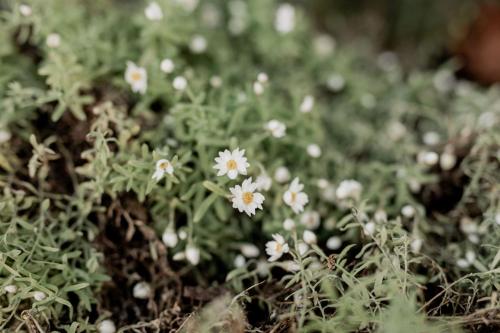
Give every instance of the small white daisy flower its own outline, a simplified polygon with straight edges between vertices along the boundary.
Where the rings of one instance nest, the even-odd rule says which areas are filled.
[[[257,190],[262,191],[267,191],[271,188],[272,182],[271,176],[270,178],[267,174],[268,173],[261,173],[256,179],[257,186]]]
[[[145,68],[137,66],[134,62],[128,61],[127,66],[125,73],[125,79],[127,83],[131,86],[133,92],[138,92],[141,94],[145,94],[147,87],[147,72]]]
[[[163,242],[166,246],[171,248],[175,247],[178,243],[178,237],[176,233],[173,229],[169,228],[166,228],[162,236],[162,240]]]
[[[218,170],[217,176],[221,176],[226,175],[231,179],[236,179],[238,174],[245,175],[247,174],[247,168],[250,166],[245,156],[244,155],[246,150],[237,148],[232,151],[232,152],[227,149],[219,153],[219,157],[214,158],[216,163],[213,167],[214,169]]]
[[[98,332],[101,333],[115,333],[116,331],[116,327],[113,321],[108,319],[104,320],[97,325]]]
[[[255,215],[255,209],[263,209],[262,204],[265,200],[264,196],[260,192],[256,192],[257,184],[252,182],[252,178],[248,178],[242,182],[242,186],[238,185],[229,189],[232,195],[231,199],[233,204],[233,208],[238,209],[239,212],[245,212],[249,216]]]
[[[240,250],[243,255],[248,258],[254,258],[259,256],[260,252],[259,248],[253,244],[249,243],[244,243],[240,245]]]
[[[187,79],[182,76],[179,76],[175,77],[172,83],[173,86],[175,90],[182,91],[184,91],[187,87]]]
[[[315,101],[313,96],[310,95],[306,95],[308,96],[305,96],[300,106],[300,112],[305,113],[310,113],[313,109]]]
[[[289,247],[284,238],[279,234],[273,234],[272,236],[274,240],[266,243],[266,253],[270,256],[268,260],[268,261],[272,262],[278,260],[284,253],[288,253],[289,249]]]
[[[295,229],[295,223],[292,219],[288,218],[284,220],[283,224],[283,228],[288,231]]]
[[[37,301],[42,301],[46,299],[46,295],[45,293],[40,291],[37,291],[33,293],[33,298]]]
[[[265,129],[269,131],[273,137],[277,138],[281,138],[285,136],[286,132],[286,125],[283,123],[277,120],[273,119],[274,120],[271,120],[265,124]]]
[[[206,51],[207,47],[207,41],[204,36],[199,35],[195,35],[192,39],[189,46],[191,51],[196,54],[200,54]]]
[[[145,15],[149,20],[154,21],[158,21],[162,19],[163,17],[163,12],[161,8],[158,4],[157,2],[151,2],[145,9],[144,11]]]
[[[415,208],[411,205],[406,205],[402,207],[401,212],[402,215],[407,218],[412,218],[415,214]]]
[[[174,169],[172,165],[169,160],[163,159],[161,159],[156,162],[155,171],[152,177],[157,182],[162,179],[165,174],[173,175]]]
[[[169,59],[170,58],[166,58],[161,61],[160,66],[161,71],[168,74],[173,72],[175,68],[175,64],[174,64],[173,60]]]
[[[191,245],[188,245],[186,248],[185,252],[185,256],[189,263],[190,263],[194,266],[198,265],[198,264],[200,260],[200,251],[198,248]]]
[[[301,224],[305,226],[307,229],[311,229],[312,230],[317,229],[320,225],[320,216],[318,212],[316,211],[308,211],[303,213],[300,220]]]
[[[315,244],[317,242],[317,238],[315,233],[309,230],[305,230],[303,234],[303,239],[305,243],[311,245],[311,244]]]
[[[291,4],[285,3],[279,6],[276,12],[275,20],[274,25],[276,30],[281,33],[284,34],[288,33],[294,30],[295,24],[295,9]]]
[[[11,284],[9,285],[4,286],[4,288],[5,292],[12,294],[17,292],[17,287],[14,285]]]
[[[284,194],[283,199],[286,204],[291,207],[293,211],[297,214],[303,211],[305,206],[309,201],[308,197],[306,193],[302,192],[304,185],[300,183],[299,178],[295,178],[290,185],[288,189]]]
[[[146,299],[150,296],[151,292],[151,288],[149,284],[143,281],[134,285],[132,292],[134,297],[140,299]]]
[[[340,237],[336,236],[332,236],[327,240],[326,247],[331,250],[338,250],[342,245],[342,241]]]
[[[246,263],[246,260],[244,256],[242,255],[237,255],[234,260],[234,262],[233,262],[235,267],[238,268],[244,267]]]
[[[263,84],[267,83],[269,79],[268,74],[264,72],[259,72],[261,73],[258,73],[257,77],[257,81]]]
[[[223,81],[221,77],[219,76],[215,75],[211,77],[209,81],[211,86],[214,88],[220,88],[222,85]]]
[[[361,195],[362,190],[362,186],[359,182],[355,180],[349,179],[350,180],[345,180],[341,181],[336,190],[336,197],[340,200],[351,199],[355,200],[359,200]]]
[[[317,158],[321,156],[322,152],[320,147],[316,144],[309,144],[307,147],[307,152],[309,156],[313,158]]]
[[[290,180],[291,176],[289,171],[287,167],[282,166],[277,168],[274,174],[274,179],[279,183],[284,183]]]
[[[257,81],[253,83],[253,88],[255,95],[257,95],[258,96],[263,94],[264,90],[264,88],[263,84]]]
[[[51,48],[57,48],[60,46],[61,42],[61,38],[59,34],[56,33],[52,33],[48,35],[46,39],[46,45]]]
[[[22,15],[26,17],[31,16],[32,12],[32,8],[28,5],[24,4],[20,4],[22,5],[19,5],[19,11],[21,14]]]

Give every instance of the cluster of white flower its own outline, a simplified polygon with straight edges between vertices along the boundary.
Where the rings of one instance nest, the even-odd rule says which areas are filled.
[[[267,74],[263,72],[262,72],[257,75],[257,79],[253,84],[253,88],[255,95],[257,95],[258,96],[263,94],[265,89],[265,85],[267,84],[269,79]]]

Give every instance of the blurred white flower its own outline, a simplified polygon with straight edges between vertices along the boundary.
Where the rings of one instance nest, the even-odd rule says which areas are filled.
[[[451,170],[456,165],[457,159],[455,155],[452,151],[448,150],[446,150],[441,154],[440,159],[440,168],[446,171]]]
[[[145,68],[137,66],[134,62],[128,61],[127,66],[125,73],[125,78],[126,82],[130,85],[133,92],[138,92],[141,94],[145,94],[147,87],[147,73]]]
[[[283,123],[277,120],[273,119],[274,120],[271,120],[265,124],[265,129],[269,131],[273,137],[277,138],[281,138],[285,136],[286,132],[286,125]]]
[[[397,68],[397,67],[399,63],[397,56],[394,52],[389,51],[385,51],[380,54],[377,58],[377,64],[382,70],[387,71],[391,71]]]
[[[297,263],[291,260],[288,260],[283,262],[283,266],[281,267],[287,271],[292,272],[296,272],[300,270],[300,265]]]
[[[313,158],[317,158],[321,156],[322,152],[320,147],[316,144],[309,144],[307,147],[307,152],[309,156]]]
[[[495,216],[495,221],[497,225],[500,225],[500,213],[497,213]]]
[[[105,320],[104,320],[98,324],[97,323],[97,328],[99,333],[115,333],[116,331],[116,327],[113,321],[108,319],[107,319]]]
[[[288,33],[294,30],[295,24],[295,9],[291,4],[286,3],[279,5],[279,6],[276,12],[275,21],[274,25],[276,30],[281,33],[284,34]]]
[[[257,81],[253,83],[253,89],[255,94],[258,95],[262,95],[264,91],[264,87],[263,84]]]
[[[209,83],[210,81],[210,85],[214,88],[218,88],[221,87],[223,82],[221,77],[216,75],[215,75],[211,77]]]
[[[146,18],[152,21],[157,21],[162,19],[163,17],[163,12],[161,8],[158,4],[157,2],[151,2],[145,9],[144,11]]]
[[[201,19],[204,25],[210,28],[214,28],[220,25],[221,19],[221,14],[218,8],[218,7],[213,4],[209,3],[205,3],[202,8],[202,12]]]
[[[362,186],[359,182],[355,180],[349,179],[350,180],[345,180],[341,181],[336,190],[336,197],[340,200],[351,199],[356,200],[356,201],[360,199],[362,190]]]
[[[175,68],[175,65],[172,59],[166,58],[162,60],[160,64],[160,67],[163,72],[168,74],[173,72]]]
[[[165,174],[173,175],[174,169],[172,165],[169,160],[163,159],[161,159],[156,162],[155,171],[152,177],[157,182],[162,179]]]
[[[267,191],[271,188],[272,182],[271,176],[270,178],[267,174],[268,173],[263,172],[256,178],[257,188],[257,190],[262,191]]]
[[[465,258],[462,258],[458,259],[456,263],[459,267],[464,269],[469,267],[474,263],[476,259],[476,255],[474,251],[470,250],[467,250],[465,254]]]
[[[178,233],[179,239],[184,240],[186,240],[188,235],[187,236],[187,232],[184,230],[180,230]]]
[[[26,17],[32,15],[32,8],[28,5],[24,4],[20,4],[19,7],[19,11],[21,14],[22,15]]]
[[[46,299],[46,295],[45,293],[40,291],[37,291],[33,293],[33,298],[37,301],[42,301]]]
[[[439,143],[441,139],[439,133],[438,133],[434,131],[429,131],[425,133],[424,134],[422,139],[425,145],[433,146],[439,144]]]
[[[178,237],[175,231],[171,228],[167,227],[164,232],[162,236],[162,240],[164,244],[168,247],[172,248],[176,246],[178,243]]]
[[[247,178],[249,179],[244,180],[241,186],[237,185],[234,187],[230,188],[230,190],[232,197],[233,208],[238,209],[239,212],[245,212],[249,216],[255,215],[255,209],[263,209],[262,204],[265,200],[264,196],[260,192],[256,192],[257,184],[252,182],[252,178]]]
[[[329,181],[328,180],[324,178],[321,178],[317,180],[317,185],[319,188],[324,190],[325,189],[329,187],[330,185]]]
[[[283,224],[283,228],[288,231],[290,231],[294,229],[295,227],[295,223],[292,219],[288,218],[284,220]]]
[[[268,260],[271,262],[278,260],[283,254],[288,252],[289,251],[289,247],[282,236],[279,234],[273,234],[272,236],[274,240],[266,243],[266,253],[270,256]]]
[[[371,109],[375,107],[376,105],[376,101],[375,97],[371,94],[370,93],[366,93],[361,96],[360,101],[361,105],[367,109]]]
[[[368,222],[364,225],[363,230],[365,234],[366,235],[368,236],[373,235],[376,229],[376,226],[374,222],[373,221],[369,221],[371,222]]]
[[[142,299],[148,299],[151,293],[151,288],[149,284],[143,281],[134,285],[133,290],[133,295],[135,298]]]
[[[175,90],[182,91],[184,91],[187,87],[187,81],[185,77],[181,76],[176,76],[178,77],[175,77],[172,83],[173,86]]]
[[[335,250],[339,249],[342,245],[342,241],[340,237],[336,236],[332,236],[327,240],[326,247],[331,250]]]
[[[55,48],[59,47],[61,42],[61,38],[59,34],[55,33],[52,33],[48,35],[46,39],[46,45],[51,48]]]
[[[331,36],[327,34],[320,34],[315,37],[313,41],[313,46],[316,53],[318,55],[321,57],[325,57],[330,55],[334,52],[336,47],[336,43],[335,39]]]
[[[456,85],[457,81],[452,71],[448,70],[440,70],[434,75],[433,80],[433,84],[436,89],[440,92],[445,93],[453,90]]]
[[[276,169],[274,175],[274,179],[279,183],[284,183],[290,180],[291,176],[289,171],[287,167],[281,166]]]
[[[302,215],[300,220],[301,224],[305,226],[308,229],[313,229],[311,230],[317,229],[320,225],[320,216],[318,212],[316,211],[307,211],[302,214]]]
[[[268,74],[264,72],[259,72],[261,73],[258,73],[257,77],[257,81],[263,84],[267,83],[269,79]]]
[[[434,166],[439,160],[439,156],[437,153],[430,151],[422,151],[418,153],[417,158],[417,162],[422,165],[429,166]]]
[[[187,11],[190,12],[194,11],[198,5],[199,1],[200,0],[175,0],[177,3]]]
[[[423,244],[423,240],[419,238],[416,238],[412,240],[410,244],[410,248],[413,253],[419,253]]]
[[[406,205],[402,207],[401,212],[402,215],[407,218],[410,218],[414,216],[416,211],[415,212],[415,208],[411,205]]]
[[[242,255],[237,255],[234,260],[234,265],[236,268],[240,268],[245,266],[246,262],[246,260],[244,256]]]
[[[0,144],[7,142],[11,139],[11,134],[10,132],[6,130],[0,129]]]
[[[401,139],[405,136],[406,132],[406,126],[400,122],[398,121],[394,121],[389,124],[388,129],[388,133],[387,131],[389,138],[393,141],[397,141]]]
[[[293,211],[297,214],[303,211],[305,206],[309,201],[308,197],[306,193],[302,192],[304,185],[300,183],[299,178],[295,178],[290,185],[288,189],[284,194],[283,199],[286,204],[291,207]]]
[[[185,256],[188,262],[192,264],[194,266],[198,265],[198,264],[200,260],[200,251],[198,248],[191,245],[188,245],[186,248],[185,252]]]
[[[306,95],[301,103],[300,108],[300,112],[304,113],[308,113],[312,111],[314,106],[315,101],[313,96],[309,95]]]
[[[374,215],[375,222],[382,223],[387,221],[387,213],[382,209],[377,209]]]
[[[339,74],[334,73],[329,76],[326,83],[328,88],[332,91],[335,92],[337,92],[343,89],[345,85],[345,81],[343,77]]]
[[[247,168],[250,166],[245,156],[244,155],[246,150],[237,148],[232,151],[232,152],[227,149],[223,151],[219,152],[219,156],[215,158],[216,164],[212,167],[218,171],[217,176],[221,176],[226,175],[231,179],[236,179],[238,174],[245,175],[247,174]]]
[[[4,287],[5,292],[12,294],[17,292],[17,287],[14,285],[10,284],[5,286]]]
[[[204,36],[199,35],[195,35],[192,39],[190,43],[190,49],[193,53],[200,54],[206,51],[207,45],[207,41]]]
[[[303,239],[305,243],[311,245],[311,244],[315,244],[317,242],[317,238],[315,233],[309,230],[305,230],[303,234]]]
[[[259,256],[260,252],[259,248],[253,244],[249,243],[244,243],[240,245],[240,250],[243,255],[248,258],[254,258]]]

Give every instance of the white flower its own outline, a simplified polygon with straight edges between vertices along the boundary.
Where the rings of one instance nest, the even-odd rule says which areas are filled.
[[[466,259],[461,258],[459,259],[458,259],[456,263],[458,267],[463,268],[467,268],[471,265],[470,264]]]
[[[168,247],[172,248],[176,246],[178,242],[178,237],[175,231],[170,228],[166,228],[162,236],[162,240],[164,244]]]
[[[283,167],[278,167],[275,171],[274,175],[274,179],[279,183],[284,183],[290,180],[291,176],[289,171],[286,167],[282,166]]]
[[[286,129],[286,125],[283,123],[277,120],[273,119],[266,123],[265,128],[266,129],[276,138],[281,138],[285,136]]]
[[[33,298],[37,301],[42,301],[46,298],[46,294],[45,293],[40,291],[37,291],[33,293]]]
[[[163,178],[163,177],[166,173],[170,175],[172,175],[174,171],[174,169],[172,165],[169,160],[163,159],[161,159],[156,162],[155,171],[152,177],[157,182]]]
[[[406,126],[400,122],[398,121],[394,121],[389,124],[387,131],[389,138],[394,141],[397,141],[404,137],[407,131],[406,130]]]
[[[247,168],[250,166],[245,156],[244,155],[246,150],[237,148],[232,151],[232,152],[227,149],[219,153],[219,157],[214,158],[216,163],[213,167],[214,169],[218,170],[217,176],[221,176],[226,175],[231,179],[236,179],[238,174],[247,175]]]
[[[235,267],[238,268],[244,267],[246,263],[246,260],[244,256],[242,255],[237,255],[234,260],[234,262],[233,262]]]
[[[475,262],[476,256],[475,252],[471,250],[467,250],[465,256],[465,258],[458,259],[456,263],[460,268],[467,268],[469,267]]]
[[[189,46],[191,51],[194,53],[199,54],[204,53],[207,47],[207,41],[204,36],[199,35],[195,35],[192,39]]]
[[[138,67],[134,62],[128,61],[127,66],[125,73],[125,78],[126,82],[130,84],[133,92],[138,92],[142,94],[146,93],[147,85],[147,74],[146,69],[142,67]]]
[[[149,20],[154,21],[158,21],[162,19],[163,17],[163,13],[161,7],[155,2],[151,2],[145,9],[144,11],[145,15]]]
[[[317,36],[316,36],[313,41],[313,46],[316,53],[317,54],[322,57],[328,56],[334,52],[336,47],[336,43],[335,39],[331,36],[327,34],[321,34]]]
[[[174,261],[180,261],[186,259],[186,256],[184,251],[180,252],[179,252],[175,254],[174,255],[172,258]]]
[[[411,251],[414,253],[419,253],[423,244],[423,240],[419,238],[414,238],[410,244]]]
[[[271,187],[272,183],[272,179],[265,173],[261,173],[256,179],[257,186],[257,190],[259,190],[268,191]]]
[[[213,4],[207,3],[202,7],[202,11],[201,20],[204,25],[210,28],[215,28],[219,26],[221,21],[221,14],[217,6]]]
[[[439,160],[439,156],[437,153],[430,151],[422,151],[418,153],[417,158],[418,163],[424,165],[428,166],[432,166],[436,164]]]
[[[393,52],[389,51],[385,51],[380,54],[377,58],[377,64],[382,70],[387,71],[391,71],[395,69],[398,65],[398,60],[397,55]]]
[[[258,73],[257,77],[257,81],[263,84],[267,83],[269,79],[267,74],[265,72],[261,72],[259,73]]]
[[[7,142],[11,139],[11,133],[8,131],[0,129],[0,144]]]
[[[116,332],[116,328],[114,322],[108,319],[104,320],[97,325],[98,332],[101,333],[114,333]]]
[[[307,147],[307,152],[310,157],[317,158],[321,156],[322,152],[320,147],[316,144],[309,144]]]
[[[189,262],[194,266],[195,266],[199,263],[200,259],[200,250],[197,248],[191,245],[188,245],[186,248],[185,252],[185,256],[188,261]]]
[[[295,9],[291,4],[285,3],[279,6],[276,12],[275,21],[274,25],[276,30],[281,33],[284,34],[291,32],[295,26]]]
[[[331,250],[335,250],[339,249],[342,245],[342,241],[340,237],[336,236],[332,236],[327,240],[326,247]]]
[[[327,80],[327,86],[331,91],[336,92],[337,92],[343,89],[345,85],[345,81],[343,77],[339,74],[331,74]]]
[[[315,101],[313,96],[309,95],[308,95],[306,96],[305,96],[300,106],[300,112],[304,113],[308,113],[311,112],[314,106]]]
[[[238,209],[239,212],[245,212],[249,216],[255,215],[255,209],[263,209],[262,204],[265,198],[261,193],[256,192],[257,184],[252,182],[252,178],[248,178],[243,181],[242,185],[237,185],[234,187],[230,188],[230,190],[232,197],[233,208]]]
[[[295,178],[290,185],[287,191],[283,194],[283,199],[286,204],[291,207],[293,211],[297,214],[303,211],[305,206],[309,201],[308,197],[306,193],[302,192],[304,185],[299,182],[299,178]]]
[[[177,3],[183,7],[185,11],[191,12],[195,10],[198,5],[199,1],[200,0],[176,0]]]
[[[290,231],[294,229],[295,227],[295,223],[292,219],[288,218],[284,220],[283,224],[283,228],[288,231]]]
[[[32,8],[29,6],[25,4],[21,4],[20,6],[19,4],[19,10],[22,15],[26,17],[29,16],[31,16],[32,12]]]
[[[446,151],[442,153],[440,157],[440,168],[446,171],[450,170],[456,165],[457,159],[455,155],[450,151]]]
[[[262,259],[257,262],[257,265],[256,270],[258,274],[260,277],[264,277],[268,275],[270,273],[269,269],[269,265],[266,261]]]
[[[151,289],[149,284],[143,281],[134,285],[133,290],[133,295],[135,298],[142,299],[146,299],[150,296],[151,292]]]
[[[210,84],[213,88],[217,88],[221,87],[223,82],[221,77],[216,75],[210,78]]]
[[[382,209],[377,209],[377,210],[374,215],[375,222],[382,223],[387,221],[387,213]]]
[[[365,235],[369,236],[374,234],[376,227],[375,223],[372,220],[364,225],[363,230],[365,234]]]
[[[440,142],[440,137],[439,133],[433,131],[429,131],[425,133],[424,132],[423,139],[422,137],[424,143],[427,145],[431,146],[436,145]]]
[[[254,81],[253,87],[254,93],[257,95],[262,95],[264,91],[264,87],[263,84],[257,81],[255,83]]]
[[[160,67],[163,72],[168,74],[173,72],[175,68],[175,64],[174,64],[173,60],[169,59],[170,58],[166,58],[161,61]]]
[[[244,243],[240,245],[240,250],[243,255],[248,258],[254,258],[259,256],[260,252],[259,248],[253,244],[249,243]]]
[[[187,87],[187,80],[182,76],[178,76],[176,77],[175,77],[172,84],[175,90],[182,91],[186,89]]]
[[[453,73],[449,70],[440,70],[434,75],[433,80],[433,84],[436,89],[437,90],[444,93],[451,91],[455,86],[457,82],[457,81]]]
[[[413,206],[409,205],[402,206],[401,213],[404,217],[409,218],[413,217],[415,214],[415,208]]]
[[[303,239],[305,243],[311,245],[311,244],[315,244],[317,242],[317,238],[315,233],[309,230],[305,230],[303,234]]]
[[[14,285],[11,284],[9,285],[4,286],[4,290],[8,293],[12,294],[17,292],[17,287]]]
[[[304,254],[308,251],[309,247],[305,242],[299,241],[297,245],[298,252],[300,256],[304,256]]]
[[[60,35],[56,33],[52,33],[48,35],[46,39],[46,45],[51,48],[56,48],[60,46],[61,40]]]
[[[323,189],[323,190],[329,187],[330,186],[330,182],[326,179],[324,178],[319,178],[317,181],[316,185],[321,189]]]
[[[361,195],[362,187],[362,186],[359,182],[355,180],[349,179],[350,180],[345,180],[341,181],[336,190],[336,197],[340,200],[351,199],[355,200],[359,200]]]
[[[179,239],[184,240],[186,240],[188,235],[187,236],[187,232],[184,230],[180,230],[178,233]]]
[[[304,213],[303,213],[300,220],[301,224],[305,226],[307,229],[311,229],[313,230],[318,228],[320,224],[320,216],[318,212],[316,211],[308,211]]]
[[[288,252],[289,251],[289,247],[282,236],[279,234],[273,234],[272,236],[274,240],[266,243],[266,253],[270,256],[268,260],[271,262],[278,260],[283,254]]]
[[[300,270],[300,265],[297,263],[291,260],[288,260],[283,262],[282,267],[284,269],[287,271],[292,272],[296,272]]]

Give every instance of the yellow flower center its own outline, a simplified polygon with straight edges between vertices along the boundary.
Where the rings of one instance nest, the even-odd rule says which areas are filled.
[[[232,170],[236,169],[237,168],[237,164],[235,160],[231,159],[232,160],[229,160],[226,164],[227,169]]]
[[[142,76],[140,72],[133,72],[131,75],[132,82],[133,81],[137,81],[141,80]]]
[[[295,192],[291,192],[291,201],[294,202],[296,201],[297,193]]]
[[[163,170],[166,170],[168,168],[169,164],[169,162],[165,162],[167,161],[160,163],[159,168]]]
[[[281,252],[282,248],[282,244],[281,244],[277,242],[276,241],[275,251],[277,252]]]
[[[243,195],[243,202],[247,205],[253,202],[253,200],[254,196],[252,192],[244,192]]]

